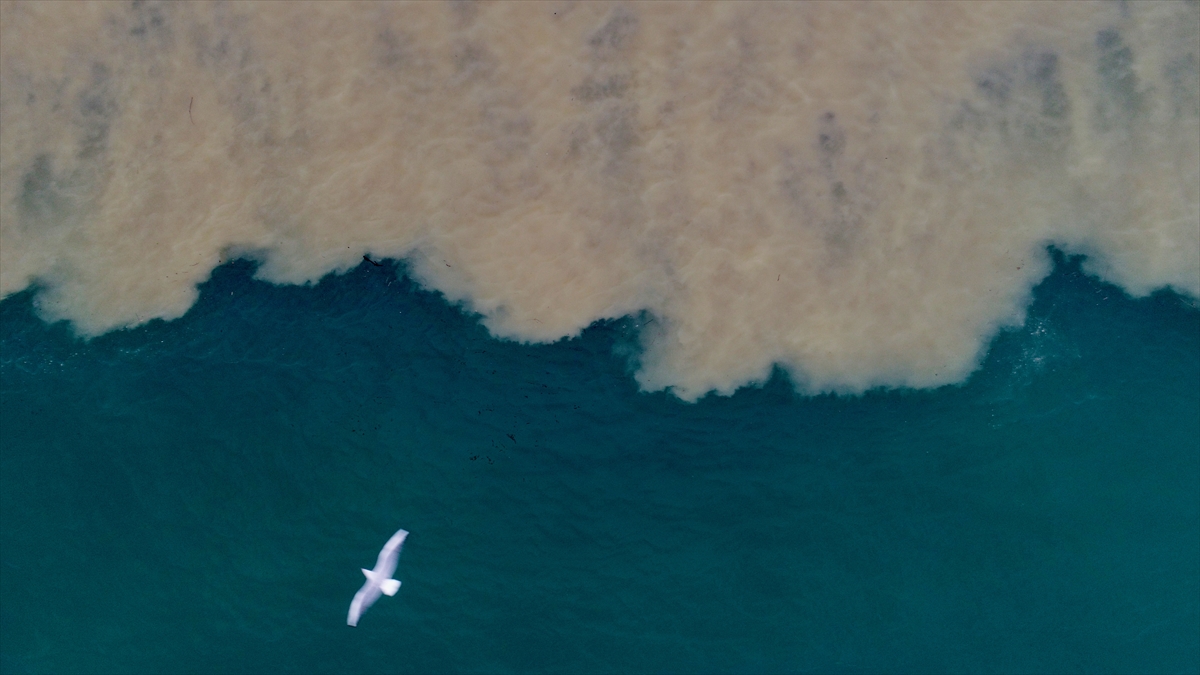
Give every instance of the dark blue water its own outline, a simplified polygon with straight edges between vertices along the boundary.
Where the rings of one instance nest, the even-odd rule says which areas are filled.
[[[1200,312],[1170,292],[1135,301],[1058,255],[1054,273],[1037,289],[1026,326],[997,336],[981,369],[965,385],[930,391],[878,391],[859,397],[799,397],[781,373],[761,387],[689,404],[636,390],[627,357],[637,349],[636,319],[595,325],[576,340],[534,347],[492,340],[474,319],[413,285],[396,267],[366,265],[311,287],[278,287],[255,281],[250,262],[223,265],[185,318],[83,341],[36,318],[29,291],[0,302],[0,631],[3,672],[934,672],[1195,672],[1200,669]],[[383,542],[400,526],[411,531],[397,574],[404,587],[369,610],[357,629],[345,626],[346,607]]]

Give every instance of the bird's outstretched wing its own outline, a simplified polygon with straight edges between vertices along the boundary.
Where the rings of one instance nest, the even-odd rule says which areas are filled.
[[[381,590],[378,584],[369,579],[355,595],[349,609],[347,620],[348,626],[356,626],[358,621],[361,616],[381,595]]]
[[[349,610],[347,620],[348,625],[355,626],[361,616],[384,592],[383,586],[387,586],[387,593],[392,596],[400,584],[391,578],[396,568],[400,551],[408,532],[401,528],[388,540],[379,554],[374,571],[363,570],[367,580],[362,587],[355,595]]]
[[[384,575],[385,578],[390,578],[393,574],[397,566],[398,558],[405,539],[409,532],[401,528],[389,539],[380,552],[376,564],[375,571]]]

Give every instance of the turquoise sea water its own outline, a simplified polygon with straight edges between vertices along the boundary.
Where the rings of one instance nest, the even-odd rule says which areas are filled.
[[[186,317],[83,341],[35,316],[29,290],[0,302],[0,634],[4,673],[135,672],[1196,672],[1200,667],[1200,311],[1170,292],[1136,300],[1080,271],[1079,262],[1054,253],[1055,272],[1037,288],[1025,327],[997,336],[981,369],[965,384],[931,391],[874,391],[860,397],[798,396],[780,372],[764,386],[687,405],[664,393],[640,394],[629,371],[641,318],[595,325],[577,339],[537,347],[493,340],[474,318],[415,286],[400,267],[367,265],[309,287],[278,287],[253,280],[251,262],[219,267]],[[383,542],[400,526],[412,531],[396,572],[403,585],[396,598],[382,598],[355,629],[345,626],[346,607]]]

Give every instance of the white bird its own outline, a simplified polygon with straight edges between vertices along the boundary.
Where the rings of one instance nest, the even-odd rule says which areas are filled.
[[[400,550],[408,533],[405,529],[400,529],[388,540],[379,554],[374,570],[361,569],[367,580],[362,587],[355,595],[349,609],[347,624],[354,627],[363,613],[383,594],[394,596],[402,582],[391,578],[396,568]]]

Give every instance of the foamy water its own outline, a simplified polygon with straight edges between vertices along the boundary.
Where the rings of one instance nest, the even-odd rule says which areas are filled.
[[[214,267],[238,255],[260,259],[261,278],[298,285],[379,257],[405,259],[420,282],[479,313],[494,336],[541,343],[575,335],[596,320],[646,312],[637,380],[645,390],[669,388],[684,400],[761,381],[780,363],[803,391],[860,391],[877,385],[927,387],[965,379],[998,327],[1022,323],[1031,288],[1050,270],[1047,244],[1088,255],[1088,269],[1140,296],[1162,287],[1200,298],[1200,4],[1192,3],[972,3],[431,4],[0,4],[0,298],[36,284],[43,317],[68,320],[85,336],[185,314]]]

